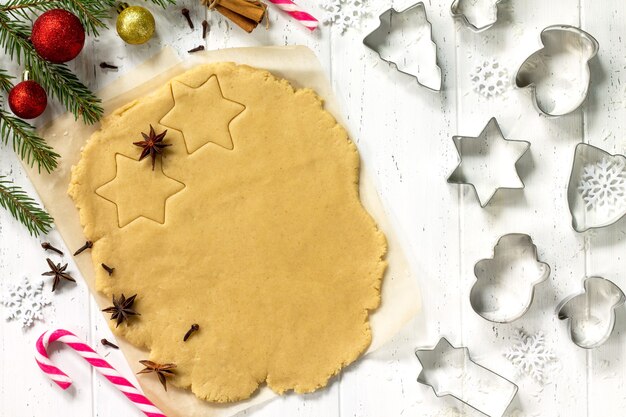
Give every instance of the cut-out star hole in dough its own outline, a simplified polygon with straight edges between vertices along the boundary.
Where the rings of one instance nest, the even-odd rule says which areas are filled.
[[[95,193],[108,200],[117,206],[118,219],[120,228],[125,226],[140,217],[144,217],[160,223],[165,223],[165,211],[167,199],[185,188],[184,184],[164,174],[159,163],[154,171],[143,161],[138,161],[117,153],[116,158],[117,171],[115,178],[98,188]]]
[[[160,123],[165,126],[182,131],[188,154],[192,153],[208,143],[212,142],[231,151],[234,147],[229,126],[234,119],[243,112],[245,106],[224,97],[217,76],[213,75],[204,83],[196,88],[191,87],[178,81],[172,83],[172,93],[175,105],[163,118]]]
[[[523,141],[505,139],[495,118],[492,118],[478,137],[454,136],[453,140],[461,159],[460,163],[448,179],[448,183],[459,184],[468,184],[473,186],[482,207],[486,206],[495,194],[498,189],[523,189],[524,185],[517,172],[515,165],[527,151],[531,143]]]

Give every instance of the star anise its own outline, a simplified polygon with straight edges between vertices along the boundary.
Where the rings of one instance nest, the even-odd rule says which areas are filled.
[[[132,143],[139,147],[143,147],[139,160],[142,160],[149,155],[152,159],[152,169],[154,170],[157,154],[161,154],[164,148],[172,145],[163,143],[167,130],[162,132],[157,135],[154,129],[150,124],[150,130],[149,134],[142,133],[144,140],[142,141]]]
[[[62,279],[73,282],[76,282],[66,270],[69,264],[61,265],[60,263],[55,265],[51,259],[47,258],[46,259],[50,269],[50,271],[43,273],[42,276],[50,276],[54,277],[52,291],[54,292],[57,286]]]
[[[127,299],[122,293],[119,298],[116,298],[114,294],[112,298],[113,306],[106,308],[101,311],[111,313],[111,320],[116,320],[116,328],[125,321],[127,321],[130,316],[141,315],[132,309],[137,294],[132,296]]]
[[[172,363],[164,364],[160,364],[147,360],[140,360],[139,362],[146,367],[137,374],[156,373],[160,382],[163,386],[166,392],[167,390],[167,383],[166,376],[172,376],[176,373],[172,370],[176,368],[176,365]]]

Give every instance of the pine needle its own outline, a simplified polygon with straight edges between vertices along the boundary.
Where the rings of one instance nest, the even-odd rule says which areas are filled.
[[[4,176],[0,176],[0,205],[9,211],[11,215],[25,225],[31,235],[37,236],[41,234],[45,234],[49,232],[53,224],[53,220],[48,213],[44,210],[19,187],[14,185],[11,181],[6,180]]]
[[[36,133],[34,127],[20,119],[9,114],[0,108],[0,140],[5,144],[11,142],[14,150],[28,165],[32,166],[36,165],[39,171],[43,169],[49,173],[57,167],[57,160],[60,156],[41,138]]]

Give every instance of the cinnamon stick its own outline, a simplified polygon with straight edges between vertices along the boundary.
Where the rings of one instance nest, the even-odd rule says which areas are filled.
[[[258,0],[200,0],[210,9],[214,9],[240,27],[244,30],[249,33],[253,31],[263,19],[266,15],[267,5]]]

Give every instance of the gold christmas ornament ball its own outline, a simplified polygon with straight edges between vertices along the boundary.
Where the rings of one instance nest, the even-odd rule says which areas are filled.
[[[155,30],[155,21],[153,16],[150,11],[143,7],[137,6],[130,6],[123,9],[117,18],[116,27],[118,35],[128,44],[143,44],[152,38]]]

